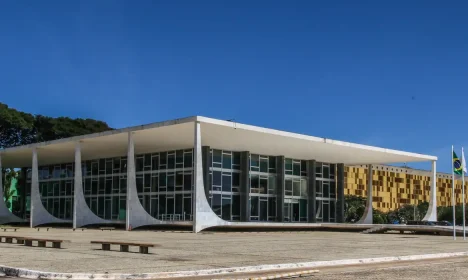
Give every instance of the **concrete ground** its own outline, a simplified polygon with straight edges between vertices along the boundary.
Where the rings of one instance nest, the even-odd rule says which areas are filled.
[[[365,280],[391,280],[395,279],[402,280],[418,280],[416,279],[433,280],[447,279],[456,280],[463,280],[468,279],[468,258],[458,258],[456,259],[446,259],[430,261],[402,264],[389,264],[374,266],[365,266],[349,268],[326,269],[317,273],[312,276],[300,279],[315,280],[352,280],[356,279]]]
[[[73,231],[69,229],[51,229],[47,231],[22,228],[15,232],[0,232],[0,235],[52,238],[68,240],[61,249],[26,247],[22,245],[0,243],[0,265],[51,272],[114,273],[142,273],[180,271],[257,265],[364,258],[468,251],[468,243],[459,238],[454,242],[450,236],[383,234],[363,234],[359,233],[311,231],[305,232],[263,232],[259,233],[249,232],[208,232],[197,234],[187,232],[127,231],[103,231],[97,230]],[[149,249],[151,254],[128,253],[118,252],[118,246],[112,246],[113,251],[101,251],[99,245],[91,245],[90,240],[109,240],[142,242],[158,244],[162,247]],[[136,253],[139,248],[131,248]]]

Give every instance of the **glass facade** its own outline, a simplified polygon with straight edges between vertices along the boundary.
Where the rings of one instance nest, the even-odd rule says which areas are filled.
[[[241,173],[240,168],[240,152],[235,152],[212,149],[211,148],[209,156],[211,157],[211,165],[209,174],[211,183],[208,199],[213,211],[221,218],[228,221],[240,221],[240,177]]]
[[[42,166],[38,168],[39,186],[39,191],[41,195],[41,201],[47,211],[54,216],[61,219],[70,220],[73,218],[74,188],[74,163],[68,163],[64,164]]]
[[[336,165],[334,164],[321,163],[317,162],[316,165],[316,212],[317,222],[335,222],[336,193]]]
[[[187,149],[185,150],[180,150],[138,155],[137,154],[135,163],[136,167],[136,183],[139,200],[147,212],[156,219],[167,221],[192,221],[192,215],[193,172],[193,149]]]
[[[308,201],[307,168],[307,161],[286,158],[284,162],[285,173],[284,208],[284,222],[308,222],[308,214],[307,207]]]
[[[250,154],[249,161],[250,159],[250,172],[249,176],[250,188],[250,221],[275,221],[277,216],[276,204],[277,200],[276,177],[276,156],[269,156],[254,154]]]
[[[208,201],[215,214],[227,221],[241,221],[241,177],[248,184],[248,193],[244,192],[248,221],[273,222],[278,221],[277,209],[282,206],[284,222],[308,222],[309,193],[307,160],[303,160],[273,156],[246,153],[249,157],[242,159],[249,163],[248,176],[241,176],[241,153],[226,150],[210,149],[209,182]],[[193,205],[194,164],[193,149],[184,149],[135,155],[135,173],[138,198],[144,209],[154,218],[165,221],[193,221],[192,211]],[[87,160],[82,162],[83,190],[86,203],[93,213],[105,220],[124,221],[126,217],[127,199],[127,157],[118,157]],[[73,219],[74,177],[74,163],[39,166],[39,189],[42,203],[49,213],[58,218],[68,220]],[[315,174],[316,208],[316,222],[336,222],[336,165],[332,164],[316,162]],[[281,192],[279,188],[278,176],[284,177],[284,189],[282,205],[278,205],[278,197]],[[31,186],[29,169],[27,186]],[[276,173],[284,168],[284,174]]]
[[[127,157],[115,157],[113,158],[106,158],[91,160],[87,160],[82,163],[83,185],[83,191],[86,203],[93,213],[99,217],[108,220],[125,220],[126,216],[127,171]]]

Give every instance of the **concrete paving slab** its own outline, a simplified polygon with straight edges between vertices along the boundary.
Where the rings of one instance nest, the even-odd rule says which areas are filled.
[[[62,245],[64,249],[28,247],[22,245],[0,243],[0,265],[53,272],[96,273],[150,273],[193,270],[270,264],[289,263],[364,258],[397,256],[442,253],[468,251],[468,242],[464,242],[461,238],[454,242],[450,236],[383,234],[368,235],[350,232],[325,232],[321,231],[295,232],[263,232],[259,233],[247,232],[209,232],[205,234],[197,234],[181,232],[139,231],[126,232],[117,230],[113,232],[96,230],[74,231],[70,229],[57,229],[53,228],[48,231],[38,231],[22,227],[18,232],[7,232],[2,235],[56,238],[71,241]],[[119,246],[112,247],[113,251],[101,251],[99,246],[90,244],[91,240],[129,241],[160,244],[162,246],[150,249],[151,254],[127,253],[119,252]],[[131,248],[135,253],[139,248]]]

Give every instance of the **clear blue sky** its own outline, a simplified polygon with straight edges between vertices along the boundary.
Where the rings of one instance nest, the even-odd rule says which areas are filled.
[[[0,1],[0,100],[17,109],[37,114],[102,119],[117,128],[193,115],[202,115],[318,136],[440,156],[439,170],[450,171],[450,145],[468,146],[468,113],[466,107],[468,96],[468,1],[462,1],[236,1],[119,1],[115,0],[49,1],[6,1]],[[416,166],[428,168],[429,164]]]

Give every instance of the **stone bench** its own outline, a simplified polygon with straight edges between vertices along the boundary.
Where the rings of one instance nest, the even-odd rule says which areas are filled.
[[[115,228],[113,227],[100,227],[100,230],[103,231],[107,230],[110,231],[115,230]]]
[[[0,242],[11,243],[13,243],[13,240],[16,240],[17,244],[24,244],[24,237],[10,236],[0,236]]]
[[[120,247],[120,251],[123,252],[129,252],[129,246],[134,246],[139,247],[139,253],[146,254],[150,253],[149,252],[149,247],[155,247],[158,245],[154,244],[143,243],[129,242],[109,241],[92,241],[89,243],[94,244],[101,244],[102,246],[102,250],[109,251],[111,245],[119,245]]]
[[[1,229],[3,229],[4,232],[8,231],[12,231],[16,232],[18,228],[7,227],[7,228],[0,228]]]
[[[25,246],[33,246],[33,242],[35,241],[38,243],[38,247],[46,247],[47,243],[52,243],[52,248],[56,248],[59,249],[61,248],[61,244],[65,241],[61,240],[53,239],[33,238],[29,237],[22,237],[24,238],[17,239],[18,242],[16,243],[23,244],[19,242],[20,239],[24,240],[23,241]]]

